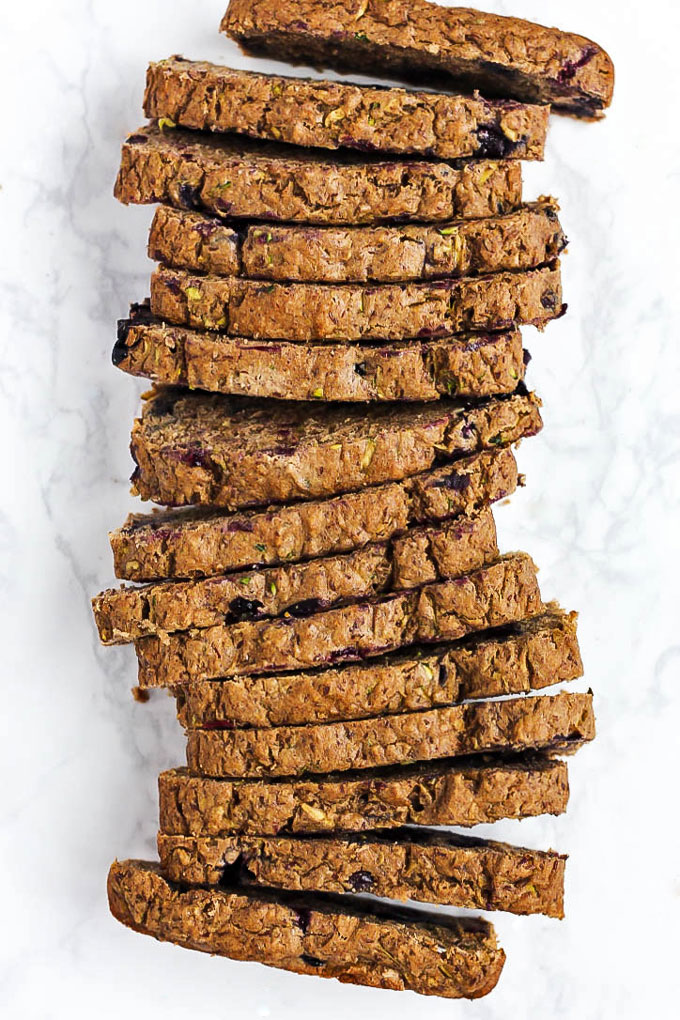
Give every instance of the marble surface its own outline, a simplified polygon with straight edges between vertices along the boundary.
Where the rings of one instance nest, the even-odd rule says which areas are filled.
[[[99,648],[89,612],[89,596],[113,581],[107,534],[130,511],[128,433],[142,387],[109,366],[115,319],[145,294],[150,267],[143,252],[151,210],[119,207],[110,196],[121,139],[139,124],[145,62],[177,52],[253,67],[216,31],[224,2],[35,1],[13,6],[0,40],[4,130],[0,156],[0,255],[2,498],[0,521],[3,689],[0,835],[2,886],[0,1009],[8,1020],[60,1018],[246,1018],[367,1017],[385,1009],[396,1019],[457,1016],[493,1020],[512,1016],[588,1020],[677,1016],[680,884],[677,764],[680,651],[677,592],[680,495],[680,355],[677,336],[679,139],[676,119],[678,7],[669,1],[517,0],[481,6],[563,25],[596,38],[610,49],[619,71],[615,107],[599,126],[554,120],[545,165],[526,167],[526,195],[557,194],[572,246],[563,266],[570,314],[542,336],[526,331],[533,358],[529,380],[545,400],[545,431],[519,451],[528,487],[497,513],[503,545],[528,549],[540,564],[543,593],[579,610],[586,680],[596,691],[599,738],[570,763],[572,796],[567,816],[487,827],[489,835],[569,852],[566,921],[494,917],[509,960],[496,992],[481,1002],[459,1004],[352,988],[193,954],[134,935],[116,924],[106,911],[105,876],[113,856],[154,856],[157,772],[183,759],[183,742],[164,694],[141,706],[133,702],[134,664],[131,650]]]

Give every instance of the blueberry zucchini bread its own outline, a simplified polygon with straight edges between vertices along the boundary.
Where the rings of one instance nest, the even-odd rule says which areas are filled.
[[[201,329],[218,330],[233,336],[301,341],[328,340],[395,340],[448,336],[461,333],[509,329],[514,323],[535,325],[540,329],[564,313],[559,261],[533,270],[412,283],[364,285],[344,284],[280,283],[193,273],[160,265],[151,276],[151,313],[170,323]]]
[[[509,757],[487,756],[324,776],[264,780],[214,779],[192,775],[185,769],[175,769],[159,774],[160,829],[163,834],[217,837],[244,834],[277,836],[292,833],[363,832],[407,825],[470,827],[505,819],[564,813],[569,795],[567,763],[535,754]]]
[[[558,206],[554,199],[544,198],[506,214],[483,219],[457,220],[436,225],[406,224],[363,227],[318,227],[278,224],[250,225],[241,233],[225,220],[192,210],[159,206],[152,222],[148,246],[149,257],[168,266],[224,276],[241,276],[281,281],[343,283],[416,281],[429,278],[465,276],[512,270],[527,270],[554,261],[568,244],[558,219]]]
[[[467,8],[447,7],[417,0],[277,0],[230,0],[221,28],[250,52],[272,55],[275,59],[408,79],[467,90],[479,89],[484,95],[510,97],[527,102],[549,103],[560,112],[588,118],[597,117],[612,101],[615,71],[609,55],[599,46],[587,38],[512,17],[506,17]],[[490,132],[488,147],[491,154],[502,156],[509,143],[503,134]]]
[[[596,736],[591,694],[563,693],[553,695],[478,702],[368,719],[296,726],[236,729],[218,724],[207,729],[193,729],[188,732],[187,765],[192,773],[216,777],[247,778],[291,776],[382,767],[490,752],[503,753],[535,750],[553,753],[572,753]]]
[[[143,636],[134,642],[139,664],[139,687],[175,687],[197,680],[324,667],[343,662],[375,657],[410,645],[458,640],[468,634],[525,620],[544,612],[533,562],[526,554],[514,553],[456,579],[426,585],[415,590],[385,595],[316,613],[306,617],[283,617],[226,624],[183,632]]]
[[[149,65],[143,107],[148,119],[200,131],[235,133],[270,141],[278,141],[299,146],[331,149],[348,148],[366,152],[378,151],[454,160],[497,156],[526,160],[542,160],[548,124],[549,107],[502,101],[491,101],[475,96],[411,92],[403,89],[363,86],[341,82],[281,77],[173,57]],[[491,151],[490,139],[497,139],[498,152]]]
[[[292,890],[338,893],[369,893],[378,897],[450,905],[460,908],[508,911],[520,915],[541,914],[557,918],[564,917],[564,878],[566,857],[553,851],[539,851],[426,828],[406,827],[381,833],[267,837],[239,836],[207,837],[158,835],[158,850],[163,874],[171,881],[189,884],[229,887],[234,883]]]
[[[324,155],[318,152],[240,138],[222,138],[178,130],[163,131],[152,125],[139,128],[124,142],[114,194],[124,204],[166,203],[180,208],[201,209],[228,217],[323,224],[369,224],[387,221],[444,222],[452,219],[498,215],[519,207],[522,197],[521,164],[517,160],[465,162],[459,166],[436,161],[419,160],[401,161]]]
[[[528,358],[518,329],[459,338],[370,345],[335,343],[303,343],[232,338],[217,332],[191,330],[155,319],[146,305],[132,306],[130,319],[120,320],[111,361],[121,370],[156,382],[239,396],[293,400],[320,400],[336,402],[403,401],[431,401],[446,396],[479,398],[513,392],[524,377]]]
[[[511,448],[502,447],[455,460],[400,482],[379,485],[326,500],[301,502],[236,513],[206,509],[182,509],[130,515],[123,526],[109,534],[116,577],[135,581],[214,576],[247,567],[272,565],[349,552],[370,543],[385,541],[411,525],[473,513],[481,507],[509,496],[518,484],[517,464]]]
[[[494,928],[480,918],[455,918],[402,907],[377,905],[357,907],[352,901],[339,897],[292,896],[283,892],[180,887],[164,878],[157,864],[131,860],[112,863],[107,885],[110,910],[117,920],[136,931],[186,948],[240,960],[249,960],[297,973],[337,979],[341,982],[453,998],[477,998],[490,992],[497,982],[506,956],[497,945]]]
[[[185,728],[295,726],[420,711],[473,699],[525,693],[581,677],[583,670],[576,633],[576,614],[564,612],[552,603],[542,615],[433,649],[423,647],[361,663],[304,672],[227,678],[193,683],[176,690],[178,718]]]
[[[434,467],[437,461],[497,447],[537,433],[542,426],[537,398],[525,390],[509,397],[490,398],[478,403],[449,400],[432,404],[351,406],[278,403],[162,389],[151,394],[133,428],[130,451],[137,466],[132,477],[133,491],[144,499],[170,506],[205,505],[234,509],[292,500],[317,499],[415,475]]]
[[[392,590],[402,590],[464,574],[496,559],[499,553],[493,516],[489,509],[474,516],[450,520],[441,525],[416,527],[385,543],[368,545],[348,554],[212,578],[164,582],[141,587],[126,586],[105,591],[93,599],[93,611],[100,638],[104,643],[126,643],[148,633],[179,631],[284,614],[295,617],[309,615],[343,601],[362,600]]]

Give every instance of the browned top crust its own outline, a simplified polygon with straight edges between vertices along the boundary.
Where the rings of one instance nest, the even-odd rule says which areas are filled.
[[[390,590],[402,590],[466,573],[498,557],[495,523],[490,509],[477,515],[448,521],[441,525],[415,527],[387,543],[368,545],[349,554],[200,580],[172,581],[140,587],[127,586],[102,592],[92,600],[94,617],[103,643],[126,643],[148,633],[169,632],[265,617],[309,615],[343,601],[365,599]]]
[[[220,28],[251,52],[271,54],[276,59],[408,78],[426,82],[445,81],[459,88],[480,89],[484,94],[507,96],[526,101],[551,102],[559,111],[583,117],[595,117],[612,102],[615,69],[607,53],[587,38],[515,18],[500,16],[467,8],[448,8],[418,0],[277,0],[231,0]]]
[[[571,753],[596,736],[591,694],[563,693],[553,695],[480,702],[368,719],[296,726],[238,729],[214,727],[188,731],[187,764],[193,773],[218,777],[288,776],[379,767],[486,752],[540,750],[556,753]]]
[[[151,277],[151,310],[155,316],[176,324],[227,332],[231,335],[264,339],[313,340],[395,340],[447,336],[470,332],[507,329],[516,323],[536,325],[539,329],[564,313],[559,261],[532,270],[489,274],[480,276],[398,284],[361,285],[357,284],[272,283],[241,278],[198,274],[159,265]]]
[[[359,402],[377,401],[433,401],[444,395],[478,398],[513,392],[524,377],[528,354],[524,352],[519,329],[423,342],[413,340],[386,345],[274,342],[229,337],[213,331],[195,331],[163,322],[150,316],[145,305],[131,308],[131,319],[118,321],[118,337],[111,357],[115,366],[132,375],[148,378],[155,382],[233,395],[284,399]]]
[[[537,397],[525,392],[466,405],[463,401],[443,400],[435,404],[347,406],[342,404],[325,406],[292,402],[278,403],[163,389],[152,393],[132,429],[131,452],[137,466],[132,478],[134,492],[144,498],[169,506],[208,505],[233,509],[299,499],[316,499],[404,478],[432,468],[436,461],[503,445],[537,433],[542,425]]]
[[[546,614],[496,631],[477,634],[454,644],[434,649],[421,648],[361,663],[308,672],[231,678],[194,683],[177,691],[178,716],[183,726],[196,727],[221,723],[233,727],[293,726],[425,710],[470,699],[525,693],[579,677],[583,671],[576,633],[576,613],[565,613],[552,604]]]
[[[339,897],[292,896],[281,892],[230,891],[205,888],[182,889],[165,880],[156,864],[138,861],[115,861],[109,872],[107,888],[111,912],[119,921],[134,930],[184,947],[241,960],[252,960],[293,972],[338,978],[342,982],[456,998],[476,998],[488,993],[496,984],[505,959],[503,951],[497,947],[494,929],[480,918],[461,919],[398,907],[373,906],[360,908]]]
[[[511,448],[503,447],[456,460],[400,482],[380,485],[327,500],[304,502],[236,513],[203,509],[187,509],[130,515],[123,526],[110,534],[116,577],[132,580],[149,580],[217,575],[252,565],[271,565],[346,552],[373,542],[384,541],[413,523],[445,519],[473,511],[512,494],[518,483],[517,465]]]
[[[480,97],[457,96],[270,75],[173,57],[148,66],[143,110],[148,118],[195,130],[238,133],[267,140],[328,149],[348,148],[357,150],[426,155],[446,159],[491,157],[542,160],[550,107],[484,100]]]
[[[502,215],[480,219],[458,220],[438,225],[408,224],[361,227],[319,227],[273,224],[249,226],[243,236],[222,219],[195,211],[159,206],[151,226],[148,248],[149,258],[170,266],[224,276],[240,276],[295,282],[399,282],[441,277],[456,277],[515,270],[526,270],[554,261],[568,244],[559,222],[557,202],[549,197]]]
[[[367,893],[386,898],[442,904],[471,909],[505,910],[518,914],[542,914],[563,918],[565,857],[552,851],[541,851],[429,829],[405,828],[381,833],[275,837],[199,837],[158,835],[158,848],[162,871],[168,880],[194,885],[231,885],[235,883],[285,889],[337,893]]]
[[[525,553],[515,553],[458,578],[331,609],[302,618],[281,618],[250,621],[168,634],[142,636],[135,643],[139,664],[140,687],[164,686],[175,687],[187,683],[219,677],[315,668],[373,657],[410,645],[456,640],[474,632],[502,626],[540,615],[544,610],[533,562]]]
[[[411,766],[293,779],[245,780],[212,779],[190,775],[184,768],[161,773],[159,780],[160,829],[165,834],[216,836],[235,834],[272,835],[321,832],[364,831],[397,827],[405,824],[466,827],[507,818],[523,818],[547,813],[558,814],[565,812],[569,793],[567,765],[561,760],[526,755],[505,760],[487,756]]]
[[[441,162],[384,160],[330,157],[308,150],[254,142],[243,139],[220,139],[177,129],[164,132],[152,125],[139,128],[123,145],[121,164],[114,193],[124,204],[163,202],[182,208],[201,208],[229,217],[325,224],[367,224],[393,220],[431,222],[502,214],[521,205],[521,164],[517,161],[474,161],[457,167]]]

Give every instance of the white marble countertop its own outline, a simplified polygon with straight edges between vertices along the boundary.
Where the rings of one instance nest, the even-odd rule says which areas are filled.
[[[121,139],[139,124],[145,64],[174,52],[252,67],[216,30],[225,0],[191,3],[30,0],[12,7],[2,32],[3,143],[0,152],[0,222],[2,506],[0,520],[3,688],[1,849],[3,902],[0,1009],[7,1020],[253,1018],[346,1020],[388,1010],[394,1019],[458,1016],[486,1020],[530,1017],[610,1020],[676,1017],[680,990],[680,877],[677,762],[680,699],[679,554],[680,469],[680,344],[677,326],[680,133],[677,127],[679,7],[670,1],[517,0],[480,5],[589,34],[611,50],[619,73],[614,109],[599,126],[554,119],[545,165],[526,167],[526,195],[556,194],[572,246],[563,266],[570,314],[542,336],[527,330],[526,341],[534,356],[528,379],[545,401],[545,431],[519,451],[528,487],[497,513],[503,545],[526,548],[540,564],[543,594],[579,610],[586,680],[596,691],[599,739],[570,762],[572,799],[567,816],[486,827],[485,834],[569,852],[566,921],[493,917],[509,959],[496,992],[478,1003],[455,1003],[348,987],[194,954],[129,933],[109,918],[105,896],[106,869],[114,857],[155,855],[156,774],[183,759],[183,740],[163,693],[140,706],[129,695],[136,678],[131,650],[99,648],[89,612],[89,596],[113,581],[107,534],[135,504],[128,494],[128,435],[142,387],[109,366],[116,318],[147,292],[146,230],[152,210],[118,207],[111,194]]]

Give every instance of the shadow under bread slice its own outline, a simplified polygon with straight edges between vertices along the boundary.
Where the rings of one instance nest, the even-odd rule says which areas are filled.
[[[419,282],[363,284],[285,283],[201,274],[159,265],[152,275],[150,286],[151,310],[156,317],[171,323],[195,328],[222,331],[232,336],[299,341],[330,340],[392,340],[436,338],[460,333],[508,329],[514,324],[533,324],[540,329],[564,313],[559,260],[531,270]]]
[[[525,553],[518,553],[501,558],[462,577],[335,608],[303,618],[281,617],[165,634],[143,636],[135,641],[141,687],[177,687],[188,682],[228,676],[313,668],[372,657],[409,645],[455,640],[472,633],[537,616],[544,612],[533,561]]]
[[[255,885],[293,890],[338,893],[366,893],[385,898],[441,904],[470,909],[500,910],[522,915],[541,914],[557,918],[564,917],[564,875],[567,856],[551,851],[540,851],[431,829],[406,827],[381,833],[264,837],[207,837],[158,835],[158,850],[162,872],[169,880],[192,885],[209,885],[226,887]]]
[[[303,146],[434,157],[449,160],[502,156],[511,159],[542,160],[548,125],[549,107],[489,100],[476,95],[407,91],[401,88],[360,85],[346,82],[287,77],[231,68],[204,61],[191,61],[176,56],[148,65],[143,111],[150,120],[199,131],[241,134],[255,138]],[[495,139],[494,152],[489,152],[489,137]]]
[[[104,643],[126,643],[148,633],[177,631],[278,615],[307,616],[343,601],[365,599],[390,590],[402,590],[466,573],[496,559],[499,555],[494,519],[490,508],[472,516],[449,520],[440,525],[414,527],[385,543],[368,545],[343,556],[330,557],[207,579],[165,582],[142,587],[124,587],[104,591],[92,600],[93,611],[100,638]]]
[[[373,542],[384,541],[413,524],[446,519],[465,514],[511,495],[518,483],[517,465],[511,448],[505,447],[458,459],[400,482],[383,484],[322,501],[309,501],[235,513],[203,509],[182,509],[130,515],[123,526],[109,534],[116,577],[133,580],[211,576],[254,565],[266,566],[347,552]]]
[[[590,39],[524,20],[465,8],[451,8],[419,0],[382,0],[378,3],[358,0],[343,4],[304,0],[284,0],[274,5],[267,0],[231,0],[220,27],[249,53],[271,55],[274,59],[392,78],[397,77],[452,88],[532,102],[548,102],[561,112],[592,118],[611,103],[614,84],[614,67],[608,54]]]
[[[309,149],[175,130],[164,132],[154,125],[140,127],[124,142],[114,194],[124,204],[166,203],[181,208],[200,209],[235,218],[326,224],[368,224],[386,221],[445,222],[455,218],[478,218],[501,214],[518,207],[523,199],[520,161],[482,160],[453,165],[435,160],[412,159],[401,160],[323,153]]]
[[[484,701],[369,719],[256,729],[233,729],[215,724],[205,729],[193,729],[188,732],[187,765],[193,773],[216,777],[249,778],[311,774],[371,768],[490,752],[516,752],[536,750],[552,753],[572,753],[596,736],[591,694],[563,693],[498,701]]]
[[[324,227],[270,223],[235,229],[229,221],[195,211],[159,206],[152,221],[148,245],[148,258],[168,266],[222,276],[237,276],[284,281],[341,283],[350,282],[400,282],[440,277],[454,277],[514,270],[527,270],[553,261],[568,244],[559,222],[557,201],[548,197],[503,215],[474,220],[457,220],[436,225],[406,224],[363,227]]]
[[[203,505],[236,509],[279,502],[319,499],[390,481],[398,481],[431,469],[441,461],[508,444],[538,432],[542,426],[538,399],[521,384],[515,394],[481,401],[443,400],[433,404],[370,405],[366,407],[266,401],[189,392],[169,388],[152,391],[132,429],[131,452],[137,466],[132,477],[133,491],[144,499],[171,506]]]
[[[357,906],[354,900],[331,896],[290,895],[282,891],[229,890],[210,888],[181,888],[163,877],[157,864],[131,860],[112,863],[107,885],[110,910],[115,918],[131,929],[187,948],[240,960],[249,960],[302,974],[336,978],[342,982],[454,998],[477,998],[489,992],[497,982],[506,955],[497,946],[494,928],[481,918],[457,918],[407,908],[377,904]]]
[[[450,645],[432,649],[421,648],[360,663],[307,672],[229,678],[193,683],[176,691],[178,716],[182,725],[189,728],[222,724],[233,727],[293,726],[424,710],[472,699],[524,693],[578,678],[583,671],[576,633],[576,614],[562,611],[552,603],[542,615],[492,631],[475,634]]]
[[[289,779],[216,779],[193,775],[187,769],[176,769],[159,774],[160,829],[163,834],[217,837],[227,835],[248,834],[265,836],[298,833],[367,831],[411,825],[468,827],[511,818],[518,819],[546,814],[562,814],[566,809],[569,794],[567,764],[562,760],[527,754],[506,757],[478,755],[474,758]]]
[[[528,353],[523,351],[520,330],[447,339],[370,345],[265,341],[231,337],[212,331],[196,331],[166,323],[152,317],[147,304],[131,307],[131,318],[118,322],[118,337],[111,356],[115,366],[129,374],[148,378],[155,382],[235,395],[293,400],[357,401],[394,400],[422,401],[435,400],[442,396],[483,397],[513,392],[524,377]]]

